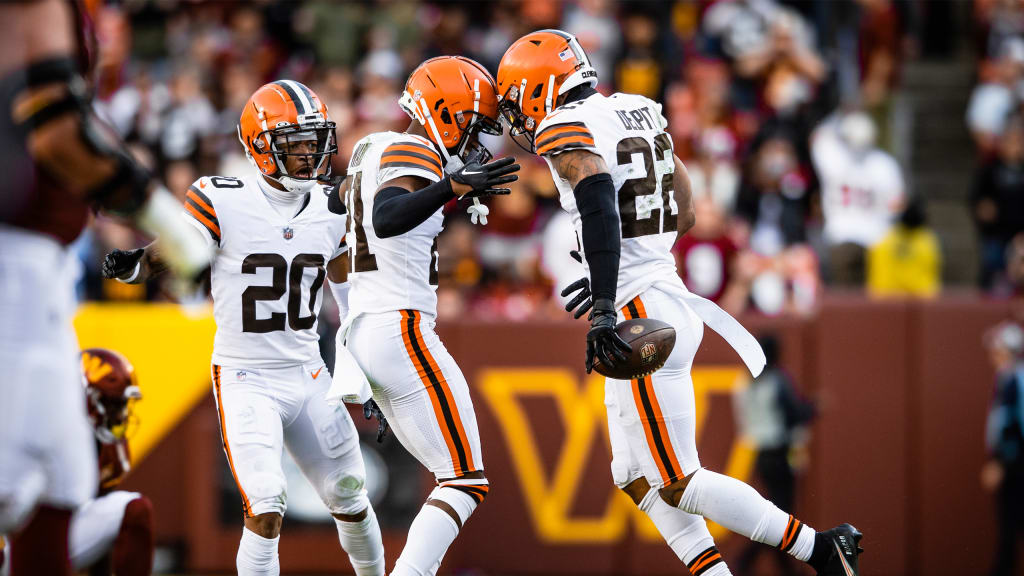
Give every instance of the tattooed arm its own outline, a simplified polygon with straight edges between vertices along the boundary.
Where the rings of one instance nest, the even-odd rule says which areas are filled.
[[[695,225],[696,219],[692,193],[691,182],[686,168],[682,161],[676,156],[674,156],[675,168],[673,175],[673,181],[674,195],[678,208],[678,226],[677,241]]]
[[[550,157],[551,163],[555,168],[560,177],[568,182],[573,189],[586,177],[603,173],[608,174],[609,170],[601,156],[585,150],[571,150]]]

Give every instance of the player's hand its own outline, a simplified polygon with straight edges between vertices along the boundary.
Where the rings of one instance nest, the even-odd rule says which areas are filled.
[[[141,266],[140,261],[146,251],[141,248],[127,251],[116,249],[105,256],[101,270],[101,274],[103,278],[112,279],[117,279],[128,282],[130,278],[134,280],[133,276],[137,277],[138,268]]]
[[[614,368],[617,362],[627,360],[632,348],[614,332],[617,318],[613,303],[610,299],[599,299],[593,302],[593,311],[591,315],[591,328],[587,335],[587,346],[586,369],[588,375],[592,371],[595,359],[599,359],[603,365],[609,368]]]
[[[574,319],[578,319],[592,309],[593,304],[591,298],[592,294],[590,288],[590,283],[589,278],[584,277],[566,286],[561,293],[561,297],[566,297],[573,292],[580,291],[570,302],[565,305],[566,312],[573,312],[573,309],[579,307],[573,314]],[[572,250],[569,255],[578,262],[582,263],[582,257],[578,250]]]
[[[584,277],[566,286],[561,292],[561,297],[568,297],[572,292],[580,291],[577,295],[565,305],[565,310],[573,314],[574,319],[578,319],[592,309],[593,303],[591,297],[590,283],[589,278]]]
[[[468,197],[474,198],[490,195],[506,195],[510,193],[510,188],[499,187],[515,181],[519,178],[514,173],[520,170],[520,165],[514,163],[515,157],[506,157],[486,163],[481,163],[475,160],[469,162],[462,167],[450,174],[452,189],[453,193],[459,198]]]
[[[389,423],[381,410],[374,400],[372,398],[363,404],[363,410],[364,416],[368,421],[374,418],[378,419],[377,442],[382,443],[389,429]]]

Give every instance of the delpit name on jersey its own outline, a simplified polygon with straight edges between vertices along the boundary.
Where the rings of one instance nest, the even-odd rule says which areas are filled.
[[[620,93],[608,97],[595,93],[587,98],[564,105],[551,112],[538,126],[535,139],[537,151],[547,161],[563,207],[571,216],[578,238],[582,238],[582,225],[572,186],[558,175],[552,162],[555,155],[574,150],[584,150],[600,155],[608,167],[617,195],[617,204],[621,235],[621,245],[616,306],[620,307],[659,280],[679,281],[671,249],[677,238],[679,209],[674,196],[673,176],[675,168],[672,138],[666,131],[667,122],[661,113],[661,105],[643,96]]]

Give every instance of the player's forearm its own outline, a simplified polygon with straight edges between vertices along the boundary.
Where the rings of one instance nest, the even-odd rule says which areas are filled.
[[[686,167],[678,157],[674,156],[675,169],[673,175],[673,181],[674,195],[678,208],[678,228],[677,241],[695,225],[696,219],[693,201],[691,184]]]
[[[395,186],[386,187],[378,191],[375,197],[372,218],[375,234],[381,238],[394,237],[410,231],[428,219],[449,201],[455,198],[449,179],[446,178],[410,193],[407,189]]]
[[[574,189],[574,193],[581,218],[582,242],[591,277],[591,288],[595,303],[599,298],[614,301],[616,297],[620,250],[620,238],[619,221],[615,207],[615,190],[609,174],[597,174],[583,179]]]

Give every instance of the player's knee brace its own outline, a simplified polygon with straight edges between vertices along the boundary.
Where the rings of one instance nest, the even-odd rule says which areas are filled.
[[[459,529],[467,521],[470,516],[486,497],[489,491],[489,485],[486,479],[458,479],[444,482],[433,490],[428,498],[428,502],[434,500],[444,502],[454,510],[458,516]]]
[[[332,514],[352,515],[366,510],[370,504],[365,489],[365,479],[362,474],[354,473],[350,471],[339,470],[329,475],[324,479],[321,491],[324,502]]]

